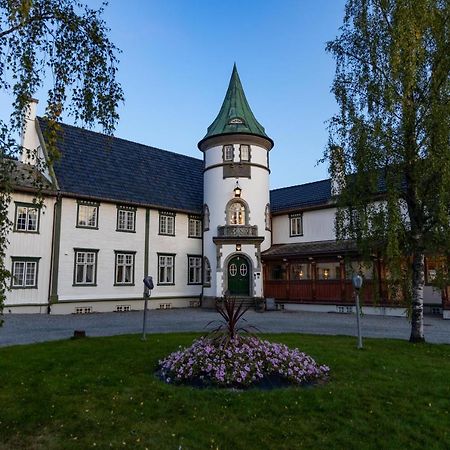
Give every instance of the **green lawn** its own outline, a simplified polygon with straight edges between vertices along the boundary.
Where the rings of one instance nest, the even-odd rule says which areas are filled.
[[[450,345],[416,345],[394,340],[365,340],[365,350],[357,351],[355,338],[289,334],[269,335],[269,339],[300,348],[331,368],[331,379],[328,384],[311,388],[292,388],[269,391],[233,391],[209,389],[201,390],[164,384],[155,378],[153,373],[158,360],[178,347],[190,344],[196,334],[150,335],[148,341],[142,343],[137,335],[67,341],[5,348],[0,349],[0,449],[128,448],[173,449],[347,449],[427,449],[450,448]]]

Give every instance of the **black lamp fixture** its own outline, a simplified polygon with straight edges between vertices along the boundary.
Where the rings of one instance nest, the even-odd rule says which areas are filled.
[[[236,184],[234,190],[234,194],[236,198],[240,198],[241,196],[242,189],[241,188],[239,184],[238,180],[236,180]]]

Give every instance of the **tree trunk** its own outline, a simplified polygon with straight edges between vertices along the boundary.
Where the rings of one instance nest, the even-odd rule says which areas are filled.
[[[423,301],[424,279],[424,254],[420,250],[413,253],[413,267],[412,300],[411,332],[410,341],[414,343],[419,342],[425,342],[424,334],[423,313]]]

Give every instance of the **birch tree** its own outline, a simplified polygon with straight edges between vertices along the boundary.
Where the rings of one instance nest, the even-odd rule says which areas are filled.
[[[0,0],[0,91],[12,100],[10,118],[0,119],[0,315],[5,298],[9,275],[5,260],[5,253],[11,224],[7,217],[8,206],[11,200],[12,178],[14,160],[22,150],[16,138],[20,132],[30,101],[42,87],[48,89],[44,117],[48,122],[46,140],[49,161],[53,161],[59,156],[56,146],[56,135],[63,113],[73,116],[74,120],[88,127],[98,123],[106,134],[112,134],[118,119],[117,106],[123,99],[122,89],[116,78],[119,51],[108,37],[109,30],[102,18],[105,4],[97,11],[75,0]]]
[[[361,254],[368,258],[377,252],[386,265],[391,298],[402,299],[409,309],[411,322],[411,342],[424,341],[423,316],[424,258],[426,254],[448,256],[450,239],[449,215],[450,203],[449,90],[450,49],[449,40],[449,0],[348,0],[340,33],[333,41],[327,43],[327,50],[336,60],[336,71],[332,89],[340,109],[330,122],[330,144],[324,156],[330,160],[330,173],[339,180],[341,193],[337,200],[336,232],[339,239],[352,238],[356,240]],[[448,274],[447,266],[442,264],[442,275]]]

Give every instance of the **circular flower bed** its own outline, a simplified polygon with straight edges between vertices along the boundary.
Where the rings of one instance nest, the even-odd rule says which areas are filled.
[[[252,386],[276,386],[299,385],[317,383],[326,379],[330,369],[324,365],[319,365],[309,356],[297,349],[290,349],[285,344],[273,343],[253,337],[243,337],[238,335],[225,344],[203,337],[195,341],[190,347],[176,351],[163,360],[159,361],[159,375],[166,383],[187,384],[201,387],[206,386],[245,388]]]

